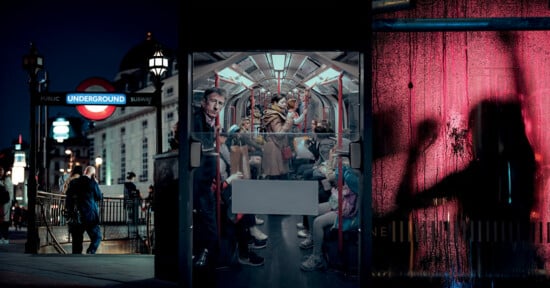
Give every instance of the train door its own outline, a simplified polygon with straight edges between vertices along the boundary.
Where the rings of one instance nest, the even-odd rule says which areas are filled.
[[[361,191],[362,182],[360,146],[363,133],[360,76],[362,54],[354,51],[299,51],[207,52],[197,51],[188,54],[188,95],[193,95],[179,105],[186,105],[186,118],[180,129],[188,128],[190,143],[181,143],[180,149],[189,149],[190,154],[180,156],[180,169],[188,171],[178,174],[188,180],[183,189],[190,192],[193,208],[182,211],[189,220],[183,227],[192,227],[180,253],[194,286],[242,287],[288,287],[359,287]],[[345,280],[338,273],[322,274],[328,270],[343,273]]]

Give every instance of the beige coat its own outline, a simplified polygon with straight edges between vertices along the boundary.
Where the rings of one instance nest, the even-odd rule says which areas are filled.
[[[262,119],[262,123],[266,129],[266,142],[263,148],[262,170],[265,175],[272,176],[279,176],[288,173],[289,169],[289,161],[283,160],[281,151],[282,147],[288,145],[287,133],[289,133],[293,125],[293,120],[286,117],[283,111],[279,111],[278,107],[272,106],[276,108],[269,108],[265,110]]]

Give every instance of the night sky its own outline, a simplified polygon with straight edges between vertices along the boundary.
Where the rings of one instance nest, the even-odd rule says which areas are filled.
[[[101,77],[112,81],[118,72],[120,61],[130,49],[144,40],[148,31],[152,32],[155,39],[172,49],[177,49],[178,37],[179,10],[177,0],[134,1],[124,0],[69,1],[65,0],[51,1],[29,0],[5,1],[0,6],[0,26],[3,32],[0,48],[0,54],[4,58],[0,70],[0,119],[1,123],[0,134],[0,149],[9,148],[21,133],[24,141],[29,142],[30,114],[30,101],[27,72],[22,68],[22,57],[29,52],[31,42],[34,42],[40,54],[44,55],[44,61],[49,80],[49,90],[53,92],[74,91],[80,82],[91,77]],[[48,107],[49,116],[70,116],[79,115],[73,107]]]

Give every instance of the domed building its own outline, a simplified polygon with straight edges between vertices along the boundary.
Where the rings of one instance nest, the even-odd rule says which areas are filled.
[[[163,78],[168,78],[177,74],[176,65],[176,56],[174,51],[155,40],[151,32],[148,32],[144,41],[143,41],[129,50],[123,58],[119,66],[119,71],[114,80],[114,85],[118,91],[131,92],[137,91],[144,88],[150,84],[150,75],[148,67],[148,60],[157,50],[161,49],[162,53],[169,61],[169,69],[164,73]]]
[[[98,175],[103,192],[110,196],[116,196],[123,192],[119,185],[124,183],[127,172],[133,172],[137,175],[136,184],[141,191],[146,191],[148,186],[153,183],[154,157],[157,153],[156,136],[156,106],[150,106],[119,106],[111,116],[104,120],[94,122],[88,134],[90,142],[90,149],[89,154],[92,160],[99,156],[102,160]],[[161,95],[161,118],[162,152],[170,150],[169,142],[174,137],[173,128],[178,120],[178,79],[177,60],[175,51],[163,45],[154,39],[153,35],[149,32],[144,40],[129,50],[120,63],[119,70],[112,83],[118,92],[150,93],[155,91],[151,75],[148,68],[148,61],[159,48],[168,60],[168,69],[161,77],[163,85]]]

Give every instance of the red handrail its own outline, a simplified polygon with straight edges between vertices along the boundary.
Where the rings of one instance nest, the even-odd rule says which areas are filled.
[[[340,253],[343,249],[343,231],[342,227],[343,223],[342,214],[343,197],[342,192],[343,183],[342,162],[342,156],[338,155],[338,216],[338,246]],[[341,73],[338,78],[338,123],[337,146],[337,150],[342,150],[342,144],[343,122],[343,109],[342,80],[343,74]]]

